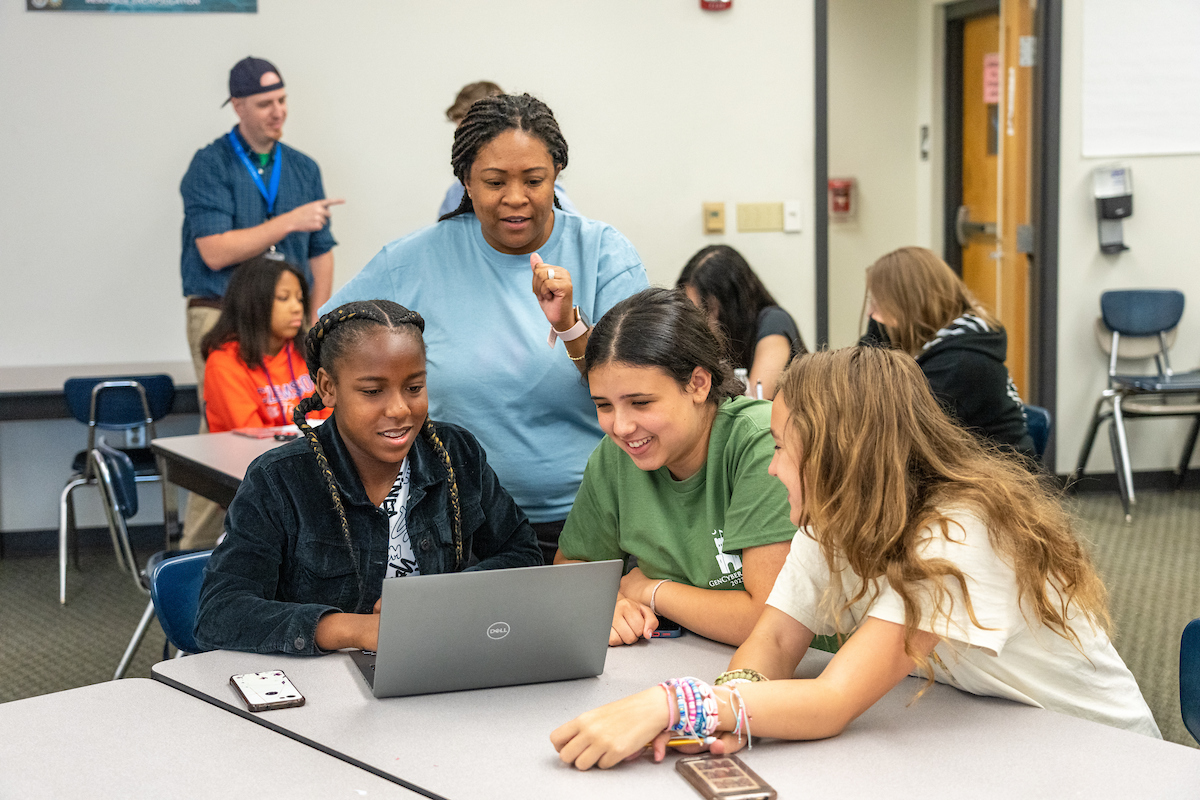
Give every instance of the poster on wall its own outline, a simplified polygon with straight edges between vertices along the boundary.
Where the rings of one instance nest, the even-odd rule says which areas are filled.
[[[36,12],[110,12],[127,13],[131,12],[150,13],[257,13],[257,0],[26,0],[26,10]]]

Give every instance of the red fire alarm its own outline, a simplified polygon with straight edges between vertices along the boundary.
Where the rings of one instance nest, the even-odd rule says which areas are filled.
[[[837,222],[842,222],[851,220],[855,217],[857,209],[856,194],[856,182],[854,178],[829,178],[828,183],[828,200],[830,221]]]
[[[700,0],[700,6],[702,10],[718,11],[729,9],[732,5],[732,0]]]

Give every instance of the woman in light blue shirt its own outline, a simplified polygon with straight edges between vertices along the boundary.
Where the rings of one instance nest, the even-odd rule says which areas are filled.
[[[529,95],[498,95],[475,102],[456,131],[450,164],[466,191],[458,208],[436,224],[390,243],[328,303],[329,308],[354,300],[385,298],[419,311],[426,320],[429,381],[439,389],[430,399],[431,417],[464,426],[478,436],[499,479],[530,518],[549,562],[557,548],[557,537],[579,486],[587,458],[602,436],[593,405],[578,370],[592,323],[619,301],[649,286],[644,268],[632,244],[610,225],[562,212],[554,193],[554,180],[567,163],[567,145],[549,107]]]

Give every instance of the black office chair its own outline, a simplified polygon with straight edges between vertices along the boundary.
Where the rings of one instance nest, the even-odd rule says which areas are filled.
[[[75,418],[88,426],[87,448],[76,454],[72,464],[72,474],[61,493],[59,515],[60,603],[66,603],[66,573],[68,540],[75,537],[75,513],[72,495],[78,487],[97,484],[90,455],[97,445],[97,431],[118,432],[133,445],[122,449],[133,462],[136,482],[161,480],[153,454],[148,446],[148,441],[156,435],[154,423],[170,412],[174,401],[174,383],[168,374],[115,378],[71,378],[64,383],[64,393],[69,409]]]
[[[1102,323],[1111,334],[1107,385],[1097,402],[1073,477],[1076,481],[1082,476],[1099,426],[1105,420],[1109,420],[1109,435],[1119,488],[1127,521],[1131,521],[1131,509],[1136,502],[1125,424],[1125,418],[1190,416],[1200,418],[1200,371],[1177,373],[1172,370],[1168,354],[1174,333],[1184,311],[1184,294],[1175,290],[1125,290],[1104,292],[1101,297]],[[1122,374],[1117,372],[1119,358],[1132,356],[1154,360],[1156,372],[1148,374]],[[1142,338],[1139,351],[1121,348],[1121,336]],[[1170,397],[1186,396],[1190,403],[1168,403]]]

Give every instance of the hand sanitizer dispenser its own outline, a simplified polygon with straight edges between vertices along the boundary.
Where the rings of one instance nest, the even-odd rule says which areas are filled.
[[[1098,222],[1098,237],[1101,251],[1106,254],[1115,254],[1129,249],[1123,242],[1122,219],[1131,215],[1133,206],[1132,189],[1132,175],[1129,167],[1111,166],[1096,167],[1093,172],[1093,186]]]

